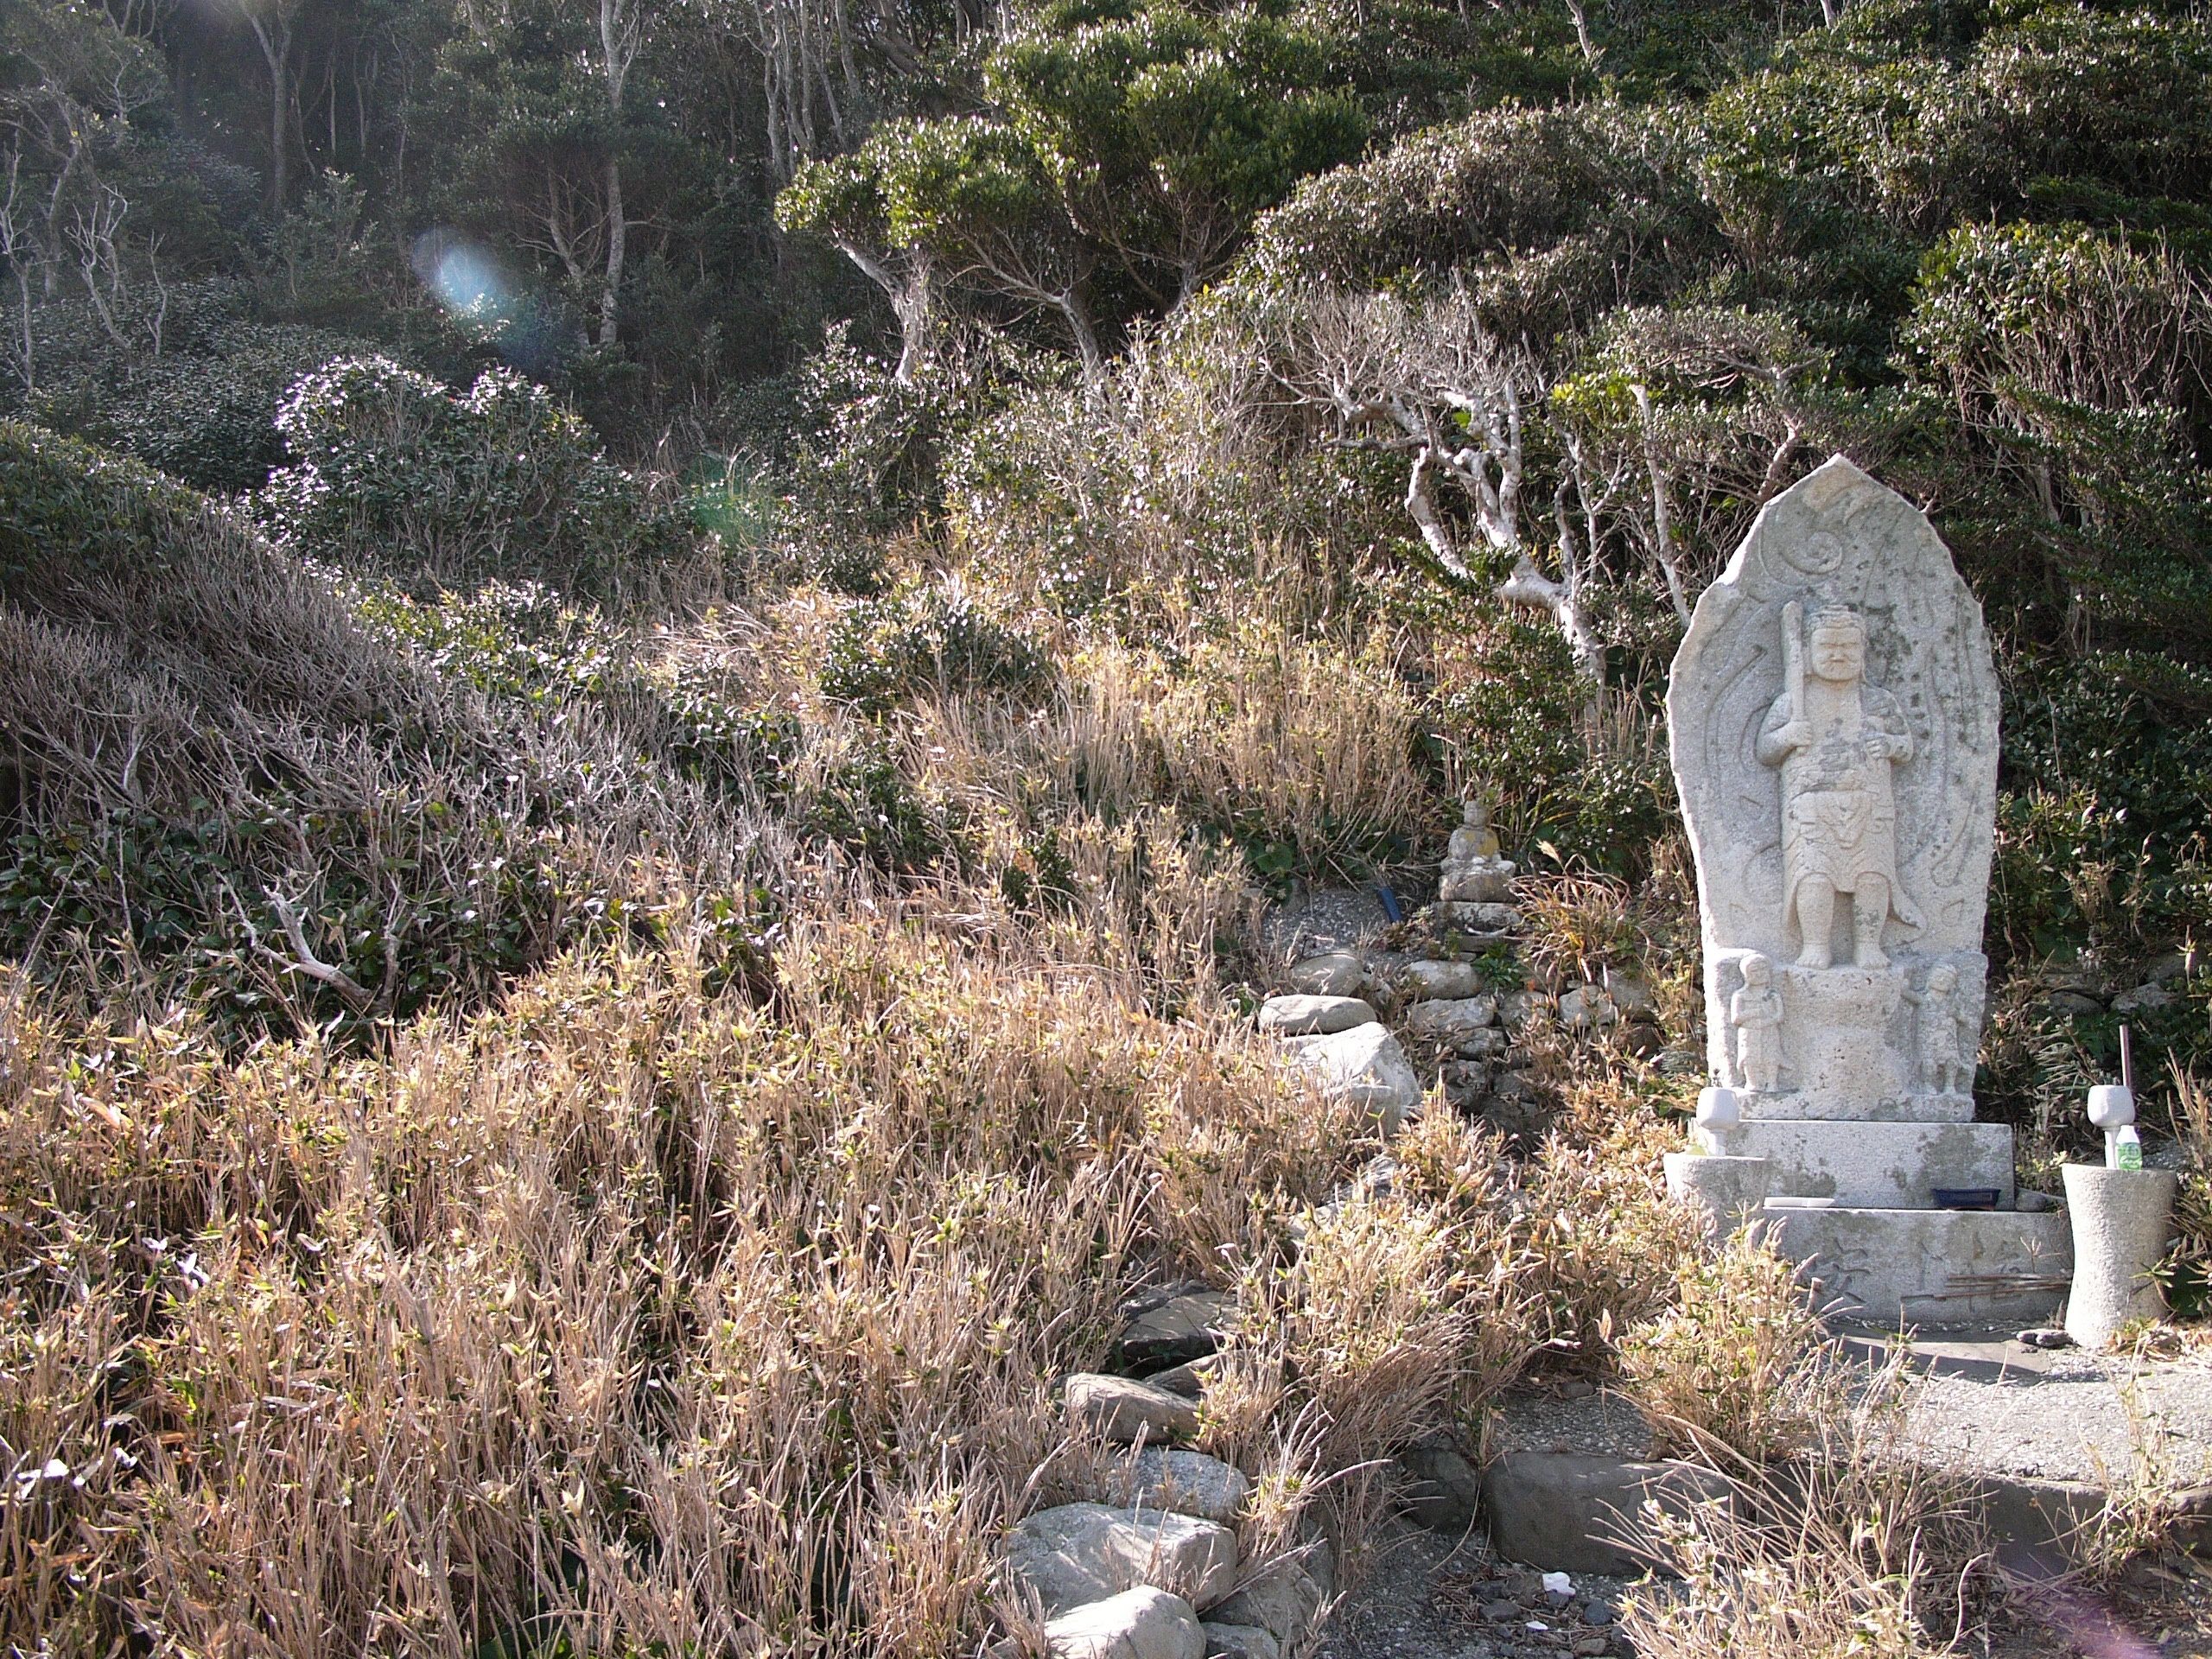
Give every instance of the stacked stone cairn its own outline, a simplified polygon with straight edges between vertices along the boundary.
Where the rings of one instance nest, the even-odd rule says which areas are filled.
[[[1753,1216],[1819,1281],[1832,1308],[1878,1323],[2048,1319],[2068,1282],[2071,1237],[2049,1198],[2016,1191],[2012,1129],[1975,1121],[1973,1090],[1988,966],[1981,944],[1993,835],[1999,702],[1981,611],[1924,514],[1840,456],[1766,505],[1724,574],[1704,592],[1669,674],[1669,753],[1697,864],[1710,1076],[1689,1157],[1669,1158],[1669,1182],[1687,1197],[1726,1190],[1726,1210]]]
[[[1055,1659],[1280,1659],[1303,1642],[1331,1601],[1333,1563],[1325,1540],[1268,1560],[1242,1560],[1236,1528],[1252,1488],[1247,1474],[1226,1462],[1184,1447],[1198,1433],[1204,1372],[1234,1311],[1228,1295],[1201,1286],[1179,1284],[1128,1303],[1116,1358],[1132,1375],[1077,1374],[1065,1381],[1063,1408],[1072,1442],[1115,1448],[1084,1474],[1093,1497],[1037,1511],[1014,1527],[1001,1548],[1007,1593],[1043,1613],[1046,1643]]]
[[[1512,901],[1516,864],[1502,854],[1484,801],[1470,799],[1441,867],[1436,904],[1386,935],[1387,943],[1304,957],[1288,968],[1287,991],[1267,999],[1258,1014],[1259,1030],[1280,1039],[1294,1060],[1327,1088],[1368,1105],[1393,1133],[1419,1106],[1432,1082],[1449,1104],[1511,1134],[1532,1134],[1539,1122],[1539,1089],[1517,1037],[1530,1018],[1547,1014],[1571,1033],[1592,1036],[1615,1030],[1637,1052],[1655,1055],[1662,1045],[1647,987],[1627,975],[1608,972],[1597,981],[1545,987],[1523,984],[1515,966],[1510,988],[1499,989],[1492,965],[1514,963],[1523,920]]]

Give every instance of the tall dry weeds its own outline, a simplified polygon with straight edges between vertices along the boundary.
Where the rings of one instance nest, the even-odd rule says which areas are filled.
[[[1650,1502],[1618,1529],[1623,1543],[1668,1576],[1645,1580],[1624,1599],[1621,1629],[1649,1659],[1926,1659],[1961,1650],[1963,1635],[1990,1588],[1986,1554],[1964,1485],[1913,1452],[1903,1438],[1905,1375],[1901,1359],[1860,1381],[1859,1408],[1821,1416],[1799,1457],[1769,1470],[1725,1459],[1732,1484],[1727,1492],[1670,1512]]]
[[[4,1005],[0,1148],[8,1299],[0,1325],[1,1641],[55,1649],[314,1654],[740,1648],[912,1655],[972,1652],[988,1630],[991,1548],[1060,1440],[1052,1382],[1105,1357],[1116,1300],[1149,1275],[1224,1269],[1224,1248],[1321,1198],[1366,1152],[1357,1118],[1317,1102],[1239,1034],[1148,1018],[1098,972],[866,920],[801,924],[780,949],[772,1006],[712,996],[687,955],[579,956],[518,988],[494,1012],[417,1024],[375,1056],[303,1039],[218,1061],[190,1025],[78,1027],[13,979]],[[1381,1299],[1351,1275],[1308,1288],[1304,1360],[1367,1325],[1325,1386],[1340,1438],[1357,1413],[1426,1408],[1428,1365],[1460,1328],[1431,1305],[1464,1271],[1445,1236],[1368,1235],[1363,1262],[1405,1267]],[[1283,1527],[1309,1501],[1316,1446],[1285,1408],[1254,1453]]]

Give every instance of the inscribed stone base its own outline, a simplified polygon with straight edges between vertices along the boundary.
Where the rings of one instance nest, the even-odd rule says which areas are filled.
[[[1834,1315],[1880,1323],[1949,1324],[1983,1320],[2048,1322],[2056,1312],[2072,1263],[2069,1221],[2064,1214],[1851,1208],[1800,1210],[1768,1208],[1764,1216],[1778,1250],[1802,1265],[1819,1287],[1816,1306]]]
[[[2003,1124],[1748,1120],[1723,1128],[1701,1125],[1692,1131],[1695,1147],[1709,1154],[1771,1160],[1770,1197],[1825,1198],[1845,1208],[1927,1210],[1935,1207],[1935,1188],[1994,1188],[2000,1209],[2014,1202],[2013,1130]]]

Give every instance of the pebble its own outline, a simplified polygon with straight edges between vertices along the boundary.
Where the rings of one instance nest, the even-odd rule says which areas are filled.
[[[1519,1603],[1511,1599],[1501,1598],[1486,1602],[1483,1608],[1483,1616],[1488,1620],[1497,1623],[1506,1623],[1520,1618],[1523,1611]]]
[[[1587,1624],[1601,1627],[1611,1624],[1616,1616],[1615,1611],[1611,1604],[1602,1599],[1593,1598],[1585,1602],[1580,1609],[1582,1618]]]

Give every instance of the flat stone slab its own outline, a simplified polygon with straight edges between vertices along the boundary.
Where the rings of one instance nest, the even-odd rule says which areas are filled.
[[[1768,1197],[1828,1198],[1843,1209],[1933,1210],[1935,1188],[1996,1188],[2000,1207],[2014,1201],[2013,1130],[2002,1124],[1746,1120],[1730,1127],[1698,1126],[1692,1140],[1700,1151],[1726,1155],[1769,1158],[1772,1163]]]
[[[1290,995],[1267,998],[1259,1010],[1257,1024],[1261,1033],[1280,1036],[1331,1034],[1377,1020],[1374,1006],[1357,997],[1338,995]]]
[[[1842,1096],[1807,1090],[1766,1092],[1738,1090],[1746,1120],[1821,1120],[1842,1122],[1943,1123],[1973,1122],[1975,1109],[1970,1095],[1919,1093],[1878,1096],[1857,1095]]]
[[[1065,1411],[1071,1427],[1096,1432],[1108,1440],[1128,1444],[1141,1437],[1152,1443],[1194,1437],[1199,1427],[1198,1407],[1191,1399],[1140,1380],[1094,1373],[1077,1373],[1066,1379]]]
[[[1762,1212],[1778,1250],[1802,1265],[1820,1287],[1820,1305],[1839,1317],[1876,1322],[1914,1321],[1937,1324],[1986,1319],[2047,1324],[2062,1300],[2073,1262],[2069,1221],[2063,1213],[1853,1207],[1798,1209],[1770,1205]]]
[[[1133,1369],[1165,1368],[1201,1358],[1217,1351],[1222,1333],[1234,1325],[1236,1302],[1227,1293],[1200,1286],[1162,1296],[1148,1296],[1124,1307],[1130,1319],[1117,1343],[1122,1357]]]
[[[1491,1544],[1499,1556],[1544,1570],[1614,1574],[1633,1573],[1649,1563],[1615,1542],[1647,1498],[1656,1499],[1666,1512],[1681,1514],[1699,1501],[1726,1496],[1730,1485],[1719,1473],[1685,1462],[1626,1460],[1602,1454],[1524,1452],[1506,1453],[1491,1462],[1483,1479],[1483,1504]]]

